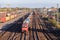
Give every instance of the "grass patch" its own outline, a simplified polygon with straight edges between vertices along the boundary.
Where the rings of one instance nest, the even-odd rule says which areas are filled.
[[[48,20],[55,26],[57,26],[57,24],[56,20],[50,19]]]
[[[60,29],[60,24],[57,24],[57,21],[52,19],[49,19],[49,23],[50,22],[58,29]]]

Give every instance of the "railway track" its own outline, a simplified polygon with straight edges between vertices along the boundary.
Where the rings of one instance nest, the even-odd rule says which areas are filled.
[[[23,17],[21,18],[17,21],[9,28],[3,32],[1,32],[0,37],[1,40],[13,40],[14,36],[17,35],[17,32],[20,32],[23,21],[30,15],[28,14],[24,16],[24,19]],[[21,24],[18,24],[18,22],[21,22]]]
[[[42,20],[40,17],[41,17],[40,14],[35,14],[36,16],[34,20],[35,20],[36,24],[35,24],[35,30],[39,32],[36,32],[36,37],[38,40],[60,40],[60,38],[56,36],[54,36],[59,34],[59,32],[57,33],[57,31],[54,30],[53,28],[55,26],[51,25],[51,23],[49,21]],[[54,34],[56,34],[54,35]],[[37,29],[37,30],[36,29]],[[38,35],[37,35],[38,34]],[[39,37],[40,37],[40,38]]]
[[[40,20],[40,24],[42,26],[43,33],[47,39],[47,40],[60,40],[60,38],[57,37],[57,36],[55,36],[55,35],[58,35],[59,32],[56,31],[56,30],[54,30],[54,28],[53,28],[54,26],[49,22],[50,21],[44,20],[41,18],[39,19]],[[55,33],[55,32],[57,32],[57,33]],[[56,34],[54,35],[54,34]],[[54,32],[55,31],[55,32]]]
[[[0,39],[3,40],[59,40],[54,34],[55,32],[51,30],[53,30],[52,26],[49,22],[42,19],[40,15],[36,10],[36,12],[34,11],[32,20],[30,21],[32,21],[30,26],[30,30],[27,32],[22,33],[20,30],[21,30],[21,26],[23,22],[28,16],[23,16],[25,17],[21,18],[12,25],[11,28],[7,29],[5,32],[0,34]],[[24,18],[24,19],[23,20],[23,18]],[[49,24],[49,25],[48,26],[48,24]]]
[[[39,24],[40,24],[39,17],[38,13],[36,14],[35,15],[35,22],[36,22],[35,26],[36,32],[35,31],[36,35],[37,40],[47,40],[42,32],[41,27]]]

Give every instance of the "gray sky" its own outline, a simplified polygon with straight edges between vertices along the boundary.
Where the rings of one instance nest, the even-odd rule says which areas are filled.
[[[53,7],[51,6],[56,7],[57,2],[59,4],[60,4],[60,0],[0,0],[0,7],[6,7],[7,5],[5,4],[10,4],[10,7],[27,7],[34,8],[37,7],[35,8],[46,7]],[[60,7],[60,6],[59,5],[59,7]]]

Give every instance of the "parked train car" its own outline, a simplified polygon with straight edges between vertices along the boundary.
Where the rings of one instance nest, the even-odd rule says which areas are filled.
[[[5,21],[6,18],[5,19],[6,14],[6,12],[0,12],[0,22],[6,22],[6,19]]]
[[[10,16],[11,16],[9,12],[8,15],[7,13],[5,17],[7,22],[8,21],[10,20]]]
[[[4,23],[13,19],[19,16],[20,16],[16,11],[12,11],[10,12],[0,12],[0,22],[3,23]]]

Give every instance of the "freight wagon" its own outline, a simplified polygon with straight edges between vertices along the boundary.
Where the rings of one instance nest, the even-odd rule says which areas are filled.
[[[5,22],[6,20],[5,21],[6,17],[5,19],[6,13],[7,12],[0,12],[0,22]]]
[[[6,22],[19,16],[20,16],[17,12],[13,11],[14,12],[0,12],[0,22],[4,23],[5,22]]]

